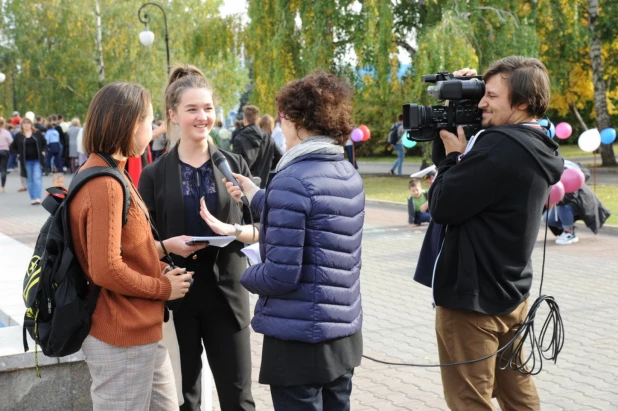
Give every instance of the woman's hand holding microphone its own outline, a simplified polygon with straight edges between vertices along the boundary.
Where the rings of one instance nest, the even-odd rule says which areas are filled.
[[[173,300],[183,298],[189,290],[191,283],[193,272],[188,272],[183,268],[176,268],[169,265],[163,272],[162,274],[169,279],[172,288],[171,293],[168,300]]]
[[[250,204],[254,196],[260,189],[259,187],[255,185],[251,179],[240,174],[232,173],[233,177],[237,180],[240,187],[235,186],[233,183],[228,181],[224,177],[223,181],[226,185],[229,194],[238,202],[242,202],[241,198],[243,194],[246,196]]]

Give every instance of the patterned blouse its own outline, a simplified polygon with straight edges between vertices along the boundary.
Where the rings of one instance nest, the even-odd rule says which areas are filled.
[[[216,186],[215,182],[212,162],[209,160],[198,168],[196,168],[181,161],[181,171],[183,194],[185,196],[197,196],[198,200],[203,196],[206,197],[210,194],[216,194]]]
[[[214,234],[210,228],[200,216],[200,198],[204,197],[208,209],[213,215],[216,211],[217,203],[217,194],[212,161],[209,160],[197,168],[180,161],[181,170],[182,188],[184,198],[185,212],[185,234],[196,236],[210,236]]]

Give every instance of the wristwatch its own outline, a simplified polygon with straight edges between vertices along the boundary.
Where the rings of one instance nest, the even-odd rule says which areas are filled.
[[[242,233],[242,229],[241,225],[237,224],[233,224],[234,229],[236,230],[235,237],[237,237]]]

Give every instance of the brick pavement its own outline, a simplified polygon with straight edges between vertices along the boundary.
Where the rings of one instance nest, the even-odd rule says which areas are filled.
[[[579,230],[580,243],[570,246],[557,246],[552,241],[548,242],[544,292],[555,297],[560,307],[566,331],[566,342],[557,364],[546,362],[541,373],[535,379],[545,410],[618,410],[618,338],[616,334],[618,327],[618,289],[613,286],[618,269],[618,236],[593,235],[588,230]],[[431,304],[430,290],[414,282],[412,275],[425,228],[411,228],[405,225],[406,213],[386,207],[368,207],[363,247],[362,289],[364,316],[364,340],[365,354],[389,361],[400,361],[420,363],[437,363],[437,352],[433,328],[434,314]],[[363,358],[363,364],[355,371],[352,410],[445,410],[439,369],[382,365]],[[8,194],[0,195],[0,231],[32,247],[39,228],[46,218],[46,212],[39,207],[30,206],[27,193],[17,193],[17,178],[13,172],[7,182]],[[268,389],[255,382],[254,395],[260,411],[272,409]],[[261,349],[261,335],[252,333],[253,379],[258,379]],[[541,233],[533,257],[536,274],[532,293],[535,298],[538,294],[542,253]],[[544,316],[542,312],[536,322],[539,329]],[[50,185],[51,179],[46,179],[44,186]]]

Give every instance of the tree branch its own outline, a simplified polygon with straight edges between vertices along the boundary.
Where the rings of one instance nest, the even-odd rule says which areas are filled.
[[[398,39],[400,40],[396,40],[396,45],[406,50],[410,55],[412,61],[414,60],[417,50],[406,42],[407,41],[402,40]]]
[[[47,75],[46,78],[48,78],[50,80],[58,82],[62,87],[67,89],[77,96],[85,100],[87,99],[86,97],[78,92],[70,86],[68,84],[60,82],[60,81],[50,75]]]
[[[518,19],[516,15],[513,13],[509,11],[488,6],[478,6],[477,9],[482,10],[486,10],[493,11],[497,16],[501,22],[505,22],[508,18],[509,17],[514,21],[515,27],[519,27],[518,23]]]
[[[583,130],[588,130],[588,128],[586,124],[583,120],[574,102],[568,103],[572,113],[576,118]]]

